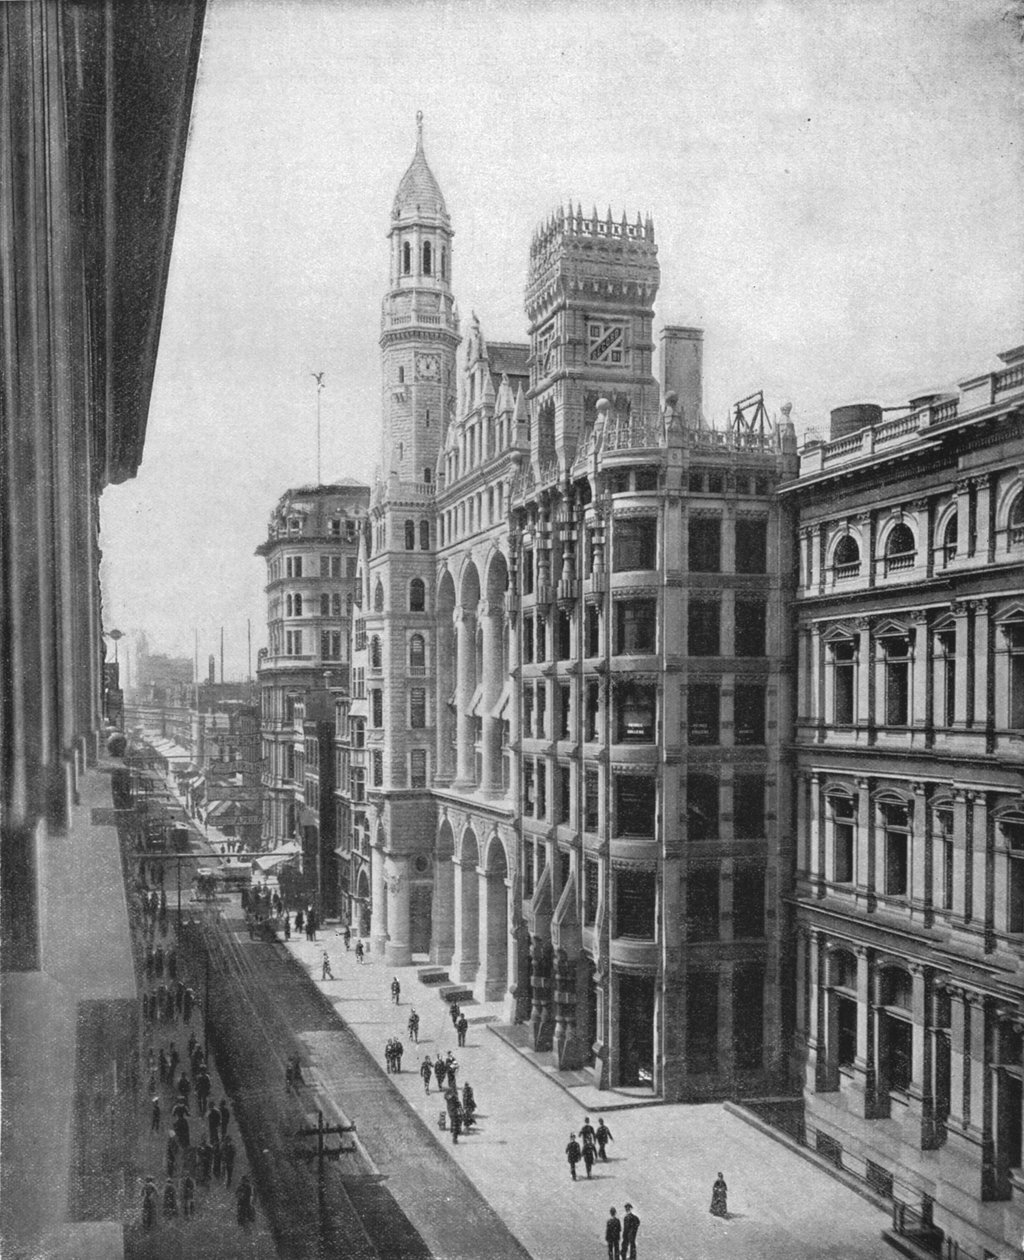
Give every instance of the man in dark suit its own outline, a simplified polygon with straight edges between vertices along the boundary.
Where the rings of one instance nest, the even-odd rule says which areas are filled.
[[[609,1219],[606,1223],[606,1240],[608,1251],[608,1260],[620,1260],[619,1244],[622,1231],[622,1223],[617,1216],[615,1207],[611,1207]]]
[[[626,1203],[624,1216],[622,1222],[621,1260],[636,1260],[637,1255],[636,1240],[640,1222],[639,1217],[633,1212],[631,1203]]]

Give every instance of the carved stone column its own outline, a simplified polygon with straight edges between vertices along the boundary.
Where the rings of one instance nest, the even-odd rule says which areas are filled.
[[[553,1043],[552,991],[552,948],[549,942],[534,936],[531,948],[531,991],[532,1003],[530,1020],[533,1037],[533,1048],[538,1051],[551,1050]]]

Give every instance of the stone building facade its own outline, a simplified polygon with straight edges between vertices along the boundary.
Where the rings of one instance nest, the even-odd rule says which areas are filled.
[[[654,224],[562,209],[538,230],[531,246],[526,298],[527,343],[488,344],[474,315],[461,350],[452,292],[452,224],[420,139],[394,202],[391,235],[391,281],[383,311],[384,443],[365,539],[350,702],[339,720],[338,755],[353,772],[337,788],[354,816],[349,875],[352,922],[370,921],[372,943],[394,966],[427,957],[482,1000],[497,1000],[560,1070],[589,1069],[600,1086],[633,1087],[677,1100],[777,1088],[786,1071],[782,978],[785,934],[781,905],[792,860],[780,821],[789,809],[782,743],[791,712],[789,622],[790,532],[775,490],[797,471],[792,426],[738,423],[726,432],[706,428],[701,411],[703,334],[693,328],[666,328],[656,377],[652,328],[659,273]]]
[[[897,1228],[949,1256],[1015,1255],[1024,1225],[1022,1154],[1024,983],[1024,347],[1004,355],[1001,369],[963,382],[956,394],[915,397],[903,413],[885,417],[877,406],[833,411],[830,439],[803,448],[799,478],[783,496],[797,504],[800,554],[797,596],[799,690],[796,734],[797,1051],[805,1087],[807,1137],[819,1151],[894,1201]]]

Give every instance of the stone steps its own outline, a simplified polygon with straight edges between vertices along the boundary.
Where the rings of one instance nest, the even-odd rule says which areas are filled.
[[[445,984],[450,982],[449,972],[442,967],[432,967],[420,968],[417,972],[417,977],[419,982],[427,986],[433,986]]]
[[[454,1001],[462,1005],[473,1002],[473,996],[472,989],[464,985],[458,984],[442,984],[438,990],[441,1000],[448,1004]]]

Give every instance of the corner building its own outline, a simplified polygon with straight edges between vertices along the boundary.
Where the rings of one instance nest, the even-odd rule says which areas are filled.
[[[1024,1225],[1022,1155],[1024,1058],[1024,479],[1024,346],[1002,356],[1000,369],[963,382],[956,393],[921,395],[895,416],[869,405],[834,410],[829,438],[803,447],[799,480],[784,495],[799,502],[800,573],[797,600],[800,681],[796,736],[798,1028],[808,1144],[894,1202],[894,1229],[946,1258],[1017,1254]]]
[[[792,426],[738,423],[727,432],[706,428],[701,414],[703,334],[693,328],[665,328],[655,377],[653,326],[659,271],[653,222],[561,210],[538,230],[531,246],[526,294],[527,344],[488,343],[474,315],[461,349],[451,290],[452,224],[420,141],[394,202],[390,283],[383,314],[384,443],[367,536],[352,713],[364,702],[369,873],[356,870],[370,902],[372,944],[396,965],[426,955],[481,1000],[504,1000],[506,1018],[561,1070],[589,1069],[600,1087],[632,1087],[674,1100],[778,1089],[785,1074],[782,903],[791,857],[777,820],[789,809],[780,735],[789,720],[789,537],[774,490],[797,472]]]

